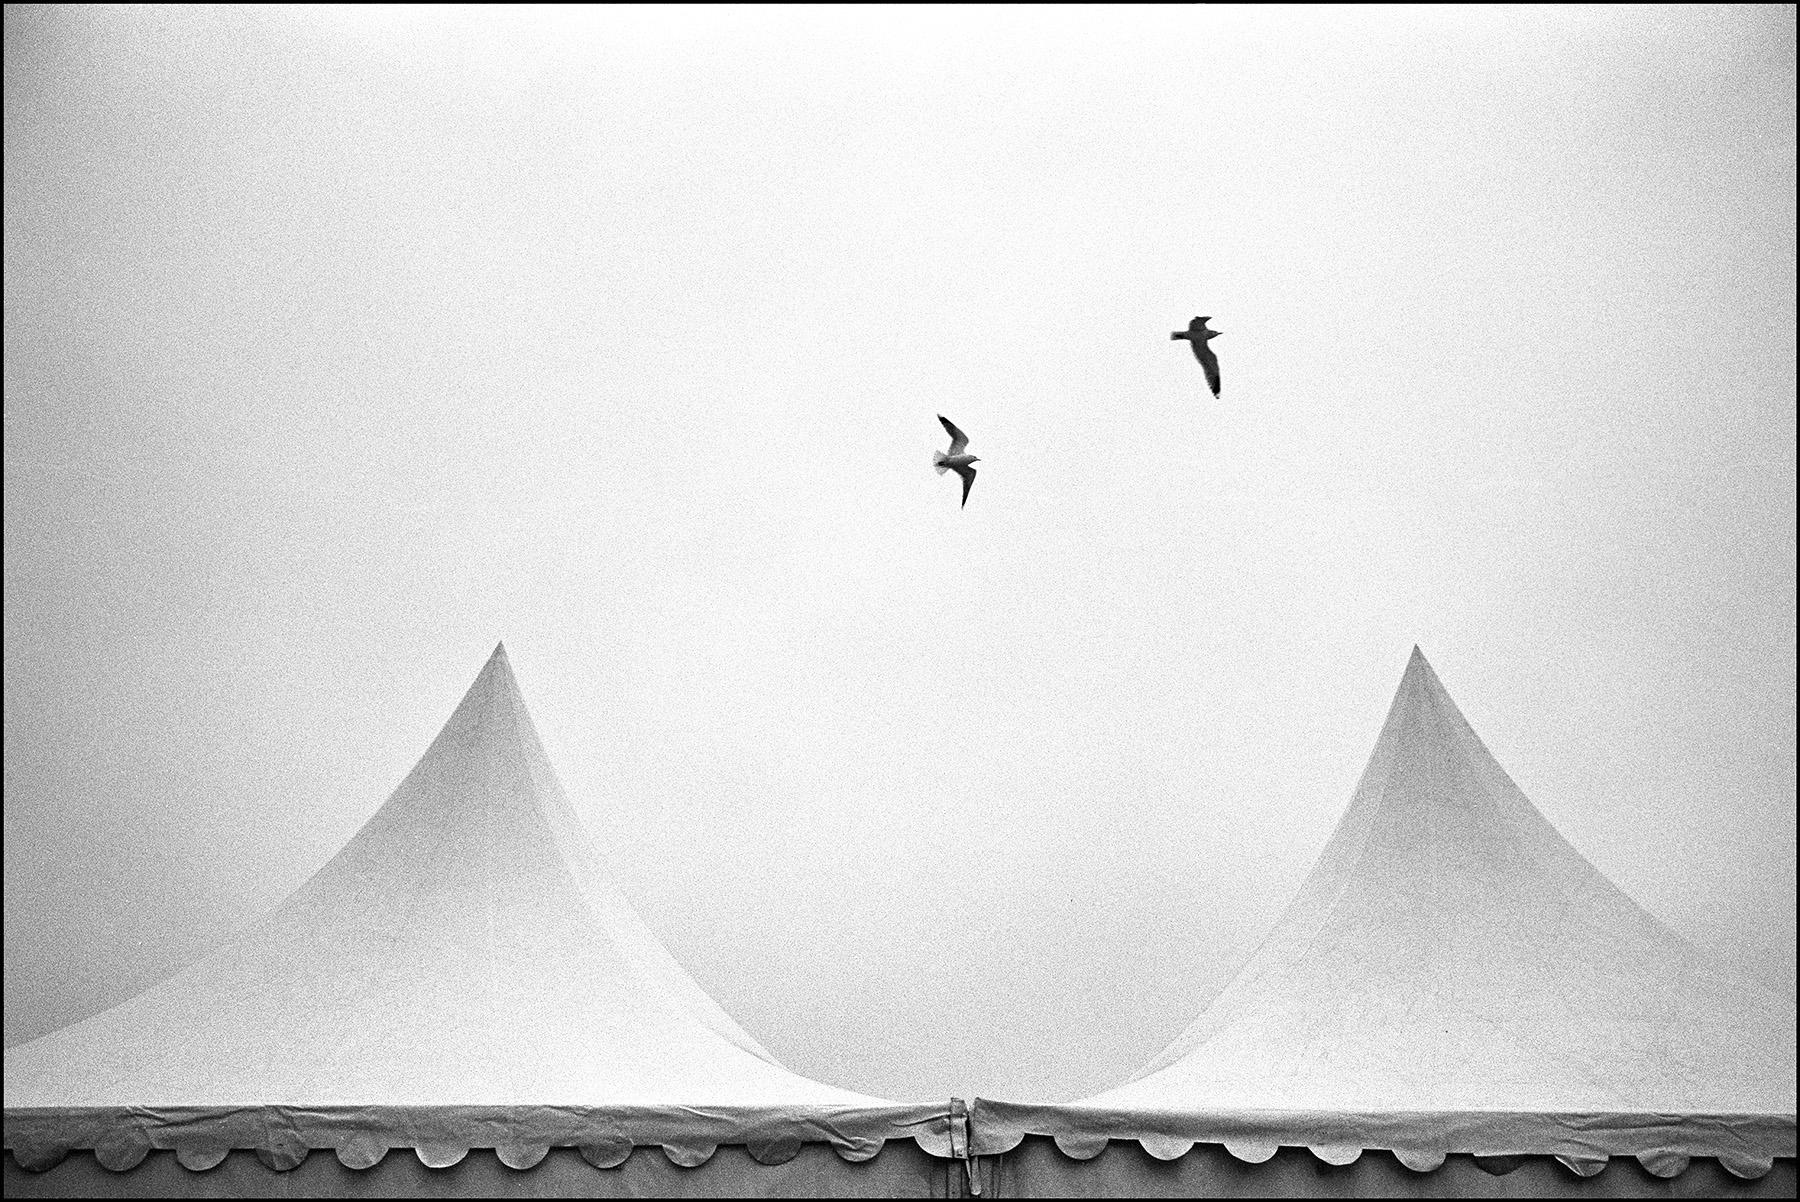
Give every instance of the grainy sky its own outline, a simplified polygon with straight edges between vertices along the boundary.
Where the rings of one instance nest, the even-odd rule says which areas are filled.
[[[1795,986],[1795,17],[1793,7],[1487,9],[495,10],[8,7],[5,16],[5,1038],[9,1045],[97,1011],[198,957],[311,875],[394,789],[502,638],[556,766],[637,907],[699,982],[792,1069],[884,1097],[1071,1099],[1114,1085],[1159,1051],[1264,932],[1341,816],[1415,641],[1514,779],[1577,847],[1674,929],[1776,990]],[[969,431],[981,471],[967,508],[929,466],[941,411]],[[1225,394],[1213,401],[1175,328],[1212,314]]]

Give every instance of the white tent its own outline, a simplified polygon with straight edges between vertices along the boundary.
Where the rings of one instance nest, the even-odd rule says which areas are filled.
[[[1280,1147],[1309,1146],[1324,1162],[1347,1165],[1367,1149],[1386,1149],[1411,1170],[1431,1171],[1450,1154],[1555,1156],[1577,1174],[1592,1175],[1612,1157],[1635,1156],[1649,1173],[1672,1176],[1694,1157],[1711,1157],[1737,1178],[1760,1178],[1777,1158],[1795,1156],[1795,1002],[1729,973],[1634,903],[1563,839],[1492,758],[1416,647],[1351,805],[1299,893],[1256,953],[1170,1046],[1126,1084],[1068,1106],[975,1102],[973,1139],[978,1153],[1008,1154],[1030,1135],[1052,1137],[1068,1158],[1093,1157],[1112,1139],[1134,1139],[1153,1160],[1175,1160],[1199,1144],[1218,1145],[1242,1162],[1266,1161]],[[1059,1170],[1039,1149],[1038,1161],[1054,1177]]]
[[[4,1052],[7,1192],[50,1192],[62,1173],[70,1191],[95,1188],[94,1164],[122,1173],[163,1149],[191,1171],[213,1167],[233,1149],[254,1149],[267,1166],[292,1169],[318,1147],[337,1150],[332,1172],[376,1166],[392,1148],[412,1148],[426,1165],[448,1166],[480,1147],[514,1168],[580,1155],[588,1192],[608,1192],[604,1170],[629,1159],[635,1146],[660,1145],[660,1170],[700,1165],[731,1144],[744,1173],[810,1153],[817,1193],[857,1188],[837,1167],[874,1158],[889,1139],[912,1142],[904,1172],[880,1190],[941,1192],[950,1178],[951,1132],[961,1130],[948,1105],[900,1106],[803,1078],[784,1069],[680,968],[609,882],[543,751],[502,648],[497,648],[448,722],[402,785],[336,856],[274,912],[182,973],[100,1014]],[[379,1193],[401,1188],[391,1173],[365,1175]],[[772,1187],[778,1193],[808,1186],[790,1173]],[[731,1192],[756,1192],[755,1183],[736,1179]]]

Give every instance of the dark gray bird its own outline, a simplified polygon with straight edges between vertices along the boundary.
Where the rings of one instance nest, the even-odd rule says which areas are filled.
[[[1220,335],[1221,331],[1207,329],[1206,324],[1211,317],[1200,316],[1193,318],[1187,330],[1171,332],[1171,340],[1189,340],[1194,354],[1203,368],[1207,382],[1215,398],[1219,397],[1221,389],[1220,368],[1216,357],[1207,344],[1209,340]]]
[[[966,506],[966,502],[976,474],[973,464],[979,461],[977,457],[965,453],[969,438],[951,422],[940,414],[938,419],[950,436],[951,442],[948,452],[934,451],[934,463],[937,473],[941,475],[948,471],[956,471],[962,478],[962,505]]]

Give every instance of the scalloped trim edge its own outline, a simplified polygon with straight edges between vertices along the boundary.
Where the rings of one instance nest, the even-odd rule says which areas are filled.
[[[1160,1161],[1175,1161],[1199,1145],[1220,1147],[1240,1162],[1258,1164],[1268,1161],[1284,1146],[1306,1147],[1320,1162],[1340,1167],[1353,1163],[1366,1152],[1389,1151],[1405,1168],[1420,1174],[1436,1171],[1448,1160],[1449,1152],[1418,1148],[1383,1148],[1341,1144],[1308,1144],[1286,1145],[1249,1140],[1209,1141],[1153,1133],[1125,1139],[1096,1133],[1048,1135],[1061,1153],[1072,1160],[1085,1161],[1099,1156],[1113,1140],[1138,1143],[1147,1154]],[[1678,1153],[1640,1153],[1609,1157],[1550,1155],[1572,1173],[1584,1178],[1599,1174],[1614,1159],[1635,1159],[1650,1175],[1667,1180],[1683,1173],[1696,1157]],[[1703,1158],[1716,1159],[1727,1172],[1740,1179],[1757,1180],[1771,1171],[1777,1158],[1724,1154]],[[1506,1155],[1472,1155],[1476,1166],[1493,1175],[1504,1176],[1544,1153]],[[1024,1141],[1023,1133],[1007,1147],[991,1149],[987,1154],[1006,1154]]]
[[[699,1167],[713,1158],[721,1144],[701,1142],[671,1142],[639,1145],[621,1141],[580,1145],[508,1144],[492,1148],[502,1165],[519,1172],[529,1171],[543,1161],[553,1146],[575,1146],[586,1163],[603,1170],[621,1166],[638,1148],[659,1147],[671,1163],[684,1168]],[[220,1165],[234,1149],[210,1145],[182,1145],[159,1150],[148,1141],[128,1134],[97,1143],[92,1149],[101,1166],[119,1174],[133,1170],[154,1150],[173,1151],[176,1161],[191,1172],[206,1172]],[[368,1170],[402,1147],[412,1151],[426,1168],[452,1168],[480,1145],[433,1143],[390,1145],[365,1138],[330,1147],[342,1165],[356,1171]],[[842,1143],[791,1138],[748,1142],[742,1146],[757,1163],[774,1166],[793,1160],[808,1142],[826,1142],[846,1162],[870,1161],[886,1147],[887,1139],[870,1138]],[[1146,1135],[1133,1140],[1158,1161],[1175,1161],[1199,1145],[1220,1147],[1240,1162],[1259,1164],[1272,1158],[1283,1145],[1254,1141],[1229,1141],[1219,1144],[1164,1135]],[[1405,1168],[1420,1174],[1435,1171],[1446,1162],[1448,1153],[1422,1149],[1365,1149],[1350,1144],[1301,1145],[1323,1163],[1341,1167],[1355,1162],[1366,1151],[1389,1151]],[[248,1148],[271,1171],[286,1172],[298,1167],[314,1149],[292,1140]],[[50,1170],[78,1148],[65,1146],[8,1148],[20,1166],[33,1174]],[[1099,1156],[1112,1141],[1108,1136],[1050,1136],[1062,1155],[1082,1162]],[[1644,1153],[1631,1156],[1651,1175],[1664,1179],[1678,1177],[1695,1158],[1673,1153]],[[1727,1155],[1714,1158],[1734,1177],[1755,1181],[1770,1172],[1776,1159]],[[1602,1172],[1613,1157],[1552,1156],[1575,1176],[1590,1177]],[[1476,1166],[1493,1175],[1504,1175],[1518,1169],[1532,1155],[1475,1156]],[[910,1137],[928,1154],[946,1160],[941,1140],[929,1135]]]
[[[222,1164],[232,1150],[250,1151],[270,1170],[283,1173],[299,1166],[312,1151],[331,1150],[342,1165],[358,1172],[372,1168],[396,1150],[411,1150],[428,1169],[447,1169],[459,1163],[473,1150],[486,1146],[448,1143],[391,1144],[373,1139],[354,1139],[342,1144],[310,1147],[297,1140],[238,1148],[207,1144],[156,1145],[137,1132],[123,1132],[91,1146],[97,1161],[110,1172],[123,1173],[133,1170],[153,1151],[171,1151],[180,1166],[194,1172],[206,1172]],[[695,1168],[711,1160],[722,1144],[697,1141],[674,1141],[646,1144],[621,1141],[570,1145],[517,1143],[492,1146],[499,1162],[521,1173],[539,1165],[554,1147],[572,1146],[595,1169],[615,1169],[641,1148],[659,1147],[670,1162],[682,1168]],[[872,1137],[839,1141],[784,1138],[748,1141],[740,1145],[760,1164],[775,1166],[796,1158],[808,1143],[829,1145],[845,1162],[858,1163],[874,1159],[886,1148],[888,1138]],[[16,1162],[28,1172],[39,1173],[52,1169],[80,1146],[47,1144],[7,1147]],[[930,1156],[951,1160],[949,1138],[941,1133],[927,1132],[908,1137],[892,1137],[899,1142],[909,1139]]]

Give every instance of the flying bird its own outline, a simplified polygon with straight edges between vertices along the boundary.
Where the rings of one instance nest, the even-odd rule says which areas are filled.
[[[1207,329],[1206,324],[1211,317],[1199,316],[1193,319],[1186,331],[1175,331],[1171,333],[1171,340],[1189,340],[1195,356],[1203,368],[1207,382],[1215,398],[1219,397],[1221,389],[1220,368],[1216,357],[1207,344],[1209,340],[1220,335],[1221,331]]]
[[[977,457],[965,453],[969,438],[951,422],[940,414],[938,419],[950,436],[951,442],[948,452],[934,451],[934,465],[939,476],[952,469],[962,477],[962,505],[966,506],[966,502],[976,474],[973,464],[979,461]]]

